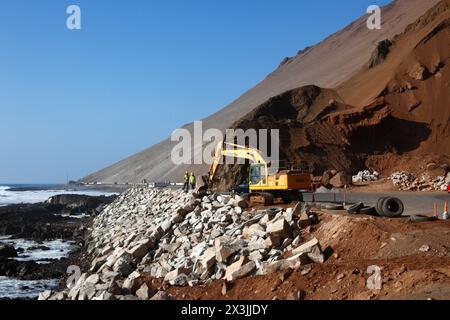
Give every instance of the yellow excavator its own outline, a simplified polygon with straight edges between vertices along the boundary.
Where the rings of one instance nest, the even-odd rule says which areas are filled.
[[[209,176],[204,178],[205,184],[209,186],[212,182],[215,176],[218,167],[224,157],[231,157],[249,160],[250,164],[248,184],[249,199],[252,204],[271,205],[276,201],[290,202],[302,200],[302,192],[313,191],[312,175],[301,170],[289,169],[279,170],[277,173],[269,174],[269,170],[270,166],[258,149],[242,146],[235,144],[220,142],[216,148],[214,159],[209,171]]]

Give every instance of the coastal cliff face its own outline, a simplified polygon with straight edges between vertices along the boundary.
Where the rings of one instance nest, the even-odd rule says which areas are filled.
[[[213,194],[201,197],[177,190],[136,187],[126,192],[94,219],[93,224],[86,241],[87,255],[92,261],[90,270],[85,273],[65,291],[56,293],[46,292],[41,295],[41,299],[107,300],[112,299],[128,300],[133,299],[168,299],[164,289],[168,285],[179,287],[195,286],[223,279],[231,283],[239,278],[256,274],[264,275],[283,270],[289,270],[314,262],[321,263],[325,259],[317,240],[305,241],[300,234],[300,229],[313,223],[307,215],[307,209],[299,205],[294,209],[257,211],[248,209],[247,201],[239,196]],[[284,258],[289,251],[292,256]]]
[[[389,42],[408,28],[410,40],[421,33],[423,29],[429,26],[442,11],[436,11],[414,24],[426,11],[437,4],[440,0],[398,0],[383,8],[383,25],[381,30],[367,30],[366,25],[366,17],[362,17],[313,47],[300,51],[295,57],[284,59],[282,64],[260,83],[231,104],[203,121],[203,129],[216,128],[222,130],[232,127],[236,122],[247,118],[248,114],[269,100],[286,92],[314,84],[319,88],[336,88],[335,92],[329,92],[336,101],[355,107],[363,107],[371,104],[385,88],[393,70],[397,70],[399,58],[404,58],[403,44]],[[138,183],[145,179],[149,181],[181,181],[184,171],[206,173],[208,166],[174,165],[170,160],[171,151],[175,145],[168,139],[152,147],[84,178],[82,182],[125,183]],[[285,155],[290,157],[291,162],[301,158],[300,151],[305,154],[304,158],[319,171],[318,158],[327,158],[332,150],[338,152],[332,161],[321,166],[330,168],[338,164],[347,170],[365,167],[366,161],[358,159],[358,151],[344,157],[342,163],[337,163],[343,144],[328,148],[330,150],[314,149],[319,144],[327,142],[322,133],[330,126],[318,129],[318,141],[311,141],[311,147],[307,150],[295,150],[291,148]],[[295,128],[286,133],[287,139],[282,144],[292,140],[297,147],[302,148],[301,139],[307,135],[317,134],[314,128],[302,130]],[[435,58],[437,53],[442,54],[447,48],[442,44],[437,51],[433,48],[437,40],[425,41],[412,55],[431,49]],[[427,82],[417,92],[432,98],[432,90]],[[409,92],[404,103],[414,108],[413,92]],[[424,109],[428,108],[426,104],[433,103],[432,99],[419,99]],[[329,100],[321,102],[326,113],[333,112],[333,107],[326,108]],[[446,124],[436,123],[432,124],[439,130],[446,128]],[[440,30],[435,38],[445,37],[445,30]],[[358,75],[361,70],[371,69],[364,76]],[[185,127],[192,133],[194,125],[190,124]],[[193,157],[199,154],[203,150],[193,150]],[[446,89],[445,81],[441,81],[442,89]],[[273,105],[272,112],[281,106]],[[318,126],[322,126],[322,120],[318,118]],[[356,81],[360,81],[361,86],[353,85]],[[434,63],[435,61],[419,61],[423,63]],[[410,48],[410,43],[406,43],[405,48]],[[447,73],[441,72],[444,80]],[[421,112],[418,107],[413,113]],[[304,120],[312,119],[305,115]],[[326,155],[320,157],[322,150]],[[333,130],[333,134],[342,134]],[[392,54],[398,58],[392,59]],[[347,82],[352,78],[354,82]]]

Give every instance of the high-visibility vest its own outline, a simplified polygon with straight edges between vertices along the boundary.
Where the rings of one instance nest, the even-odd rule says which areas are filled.
[[[186,182],[190,182],[189,181],[190,178],[188,174],[187,173],[184,177],[184,181]]]
[[[192,184],[196,184],[196,177],[193,175],[191,175],[190,178],[190,183]]]

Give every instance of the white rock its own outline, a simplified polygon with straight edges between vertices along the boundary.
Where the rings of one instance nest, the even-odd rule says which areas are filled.
[[[215,240],[215,244],[216,258],[218,262],[226,262],[228,258],[234,254],[239,251],[239,249],[236,245],[232,244],[230,238],[226,238],[222,237],[223,238],[218,238]]]
[[[191,270],[187,268],[180,267],[166,274],[166,275],[164,279],[165,282],[171,282],[175,280],[178,276],[182,274],[187,275],[191,273]]]
[[[290,236],[290,226],[284,218],[282,218],[274,222],[267,225],[267,233],[271,235],[278,236],[282,238],[286,238]]]
[[[315,237],[314,239],[304,244],[293,250],[292,251],[292,255],[297,256],[304,254],[306,254],[307,255],[309,259],[316,263],[322,263],[326,260],[321,250],[321,247],[319,242]]]
[[[136,271],[135,271],[129,275],[125,280],[123,283],[122,288],[128,290],[129,292],[133,294],[138,288],[139,286],[139,281],[140,273]]]
[[[98,274],[92,274],[92,275],[88,277],[85,281],[85,283],[90,283],[88,284],[96,285],[100,280],[100,278]]]
[[[236,270],[226,277],[226,280],[230,282],[232,282],[236,280],[247,276],[251,274],[256,268],[256,264],[254,261],[250,261]]]
[[[147,284],[144,283],[136,292],[136,296],[142,300],[149,300],[154,294],[154,290],[148,287]]]
[[[52,294],[52,291],[51,290],[47,290],[45,291],[40,293],[38,299],[39,300],[48,300]]]

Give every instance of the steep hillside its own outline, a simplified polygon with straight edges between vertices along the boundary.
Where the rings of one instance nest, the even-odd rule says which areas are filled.
[[[374,51],[380,41],[393,38],[404,31],[407,26],[415,21],[427,10],[435,5],[439,0],[398,0],[383,8],[383,21],[382,30],[371,31],[366,28],[366,16],[362,17],[343,29],[312,48],[307,48],[294,57],[285,59],[278,69],[271,74],[258,85],[246,93],[230,105],[204,120],[204,128],[216,128],[224,130],[269,99],[282,93],[302,86],[314,84],[319,87],[326,88],[338,87],[360,70],[368,65]],[[87,177],[82,180],[86,182],[100,181],[105,183],[124,182],[138,182],[145,178],[150,181],[161,180],[180,180],[182,175],[185,170],[195,171],[201,173],[206,172],[208,166],[174,166],[170,160],[170,154],[174,144],[168,139],[142,152]],[[340,96],[352,90],[349,85],[336,91]],[[366,97],[364,103],[373,99],[375,93]],[[378,85],[375,91],[382,90],[384,85]],[[192,132],[194,126],[190,125],[186,127]],[[193,152],[198,153],[203,150],[198,149]]]
[[[333,90],[308,86],[289,91],[271,99],[233,125],[237,128],[281,128],[281,157],[299,166],[306,162],[315,174],[321,174],[326,168],[352,173],[367,168],[390,172],[398,168],[420,173],[431,160],[438,163],[450,165],[450,107],[450,18],[449,1],[444,1],[429,10],[418,20],[406,28],[405,32],[390,40],[389,50],[377,64],[369,63],[356,74]],[[219,186],[224,188],[236,183],[246,174],[245,168],[229,166],[220,168],[217,180],[222,182]],[[371,58],[377,56],[378,46]],[[332,100],[323,99],[324,94]],[[237,177],[231,180],[225,178]]]

